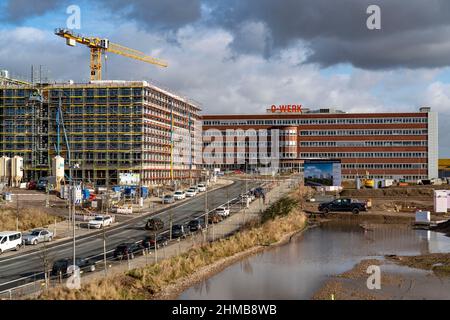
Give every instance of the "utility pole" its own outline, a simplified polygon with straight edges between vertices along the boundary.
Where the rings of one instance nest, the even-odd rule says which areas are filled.
[[[205,204],[204,202],[205,208],[205,224],[206,232],[208,232],[208,217],[209,219],[208,214],[209,216],[208,209],[208,191],[206,191],[205,194]]]
[[[174,211],[170,210],[169,221],[169,239],[172,240],[172,230],[173,216],[173,212]],[[155,240],[156,242],[156,237]]]
[[[102,226],[103,232],[103,251],[104,269],[105,277],[107,277],[107,268],[106,251],[106,234],[104,220],[105,222],[105,215],[103,215],[103,228]],[[103,201],[102,202],[103,204]]]
[[[69,171],[71,196],[69,207],[70,208],[70,212],[72,212],[72,222],[73,242],[73,264],[75,269],[76,263],[76,242],[75,223],[75,208],[74,206],[72,211],[72,205],[73,205],[75,201],[74,196],[74,186],[72,172],[72,167],[70,163],[69,164]]]
[[[16,197],[16,231],[19,231],[19,194],[17,194]]]

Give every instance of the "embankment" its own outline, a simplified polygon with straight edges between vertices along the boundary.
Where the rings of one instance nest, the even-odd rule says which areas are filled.
[[[292,235],[304,229],[306,224],[306,219],[304,215],[298,208],[298,202],[291,197],[281,199],[268,208],[262,215],[261,222],[248,225],[241,231],[227,238],[218,241],[196,246],[181,254],[164,260],[158,263],[135,269],[125,273],[84,284],[80,290],[72,290],[62,287],[50,290],[41,295],[38,299],[60,299],[64,300],[73,299],[155,299],[174,298],[186,288],[218,272],[227,266],[244,257],[264,249],[269,246],[274,246],[289,240]]]

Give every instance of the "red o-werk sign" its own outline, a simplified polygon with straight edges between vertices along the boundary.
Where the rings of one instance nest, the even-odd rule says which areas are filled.
[[[285,113],[302,113],[302,105],[281,105],[275,106],[277,105],[272,105],[271,108],[271,112],[276,113],[276,112]]]

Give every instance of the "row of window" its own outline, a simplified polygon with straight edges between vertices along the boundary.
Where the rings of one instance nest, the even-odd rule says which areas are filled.
[[[358,135],[356,136],[383,135],[427,135],[427,129],[400,129],[392,130],[388,129],[370,130],[361,130],[357,129],[355,130],[317,130],[301,131],[300,134],[302,136],[353,136]]]
[[[394,147],[415,146],[428,146],[428,140],[420,140],[418,141],[301,141],[299,146],[306,147]]]
[[[278,119],[256,120],[204,120],[202,125],[211,126],[215,125],[222,126],[251,125],[306,125],[329,124],[394,124],[417,123],[427,123],[427,117],[394,117],[392,118],[341,118],[319,119]]]
[[[427,169],[428,165],[426,164],[412,164],[408,163],[388,164],[385,163],[381,164],[368,164],[364,163],[366,164],[342,164],[342,169]]]
[[[404,179],[407,181],[411,181],[415,182],[421,179],[428,179],[428,176],[424,175],[413,175],[409,176],[409,175],[396,176],[388,175],[368,175],[367,178],[372,179],[396,179],[394,180]],[[352,175],[342,175],[342,179],[355,179],[356,175],[356,174]]]
[[[318,153],[300,153],[300,158],[427,158],[427,152],[351,152],[341,153],[337,152],[323,153],[316,152]]]

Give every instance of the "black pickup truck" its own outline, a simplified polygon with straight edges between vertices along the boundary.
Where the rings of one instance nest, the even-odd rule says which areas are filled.
[[[352,212],[353,214],[357,214],[361,211],[367,211],[367,203],[359,201],[354,199],[346,198],[340,198],[329,202],[325,202],[320,204],[318,208],[320,212],[326,213],[334,211],[337,212]]]

